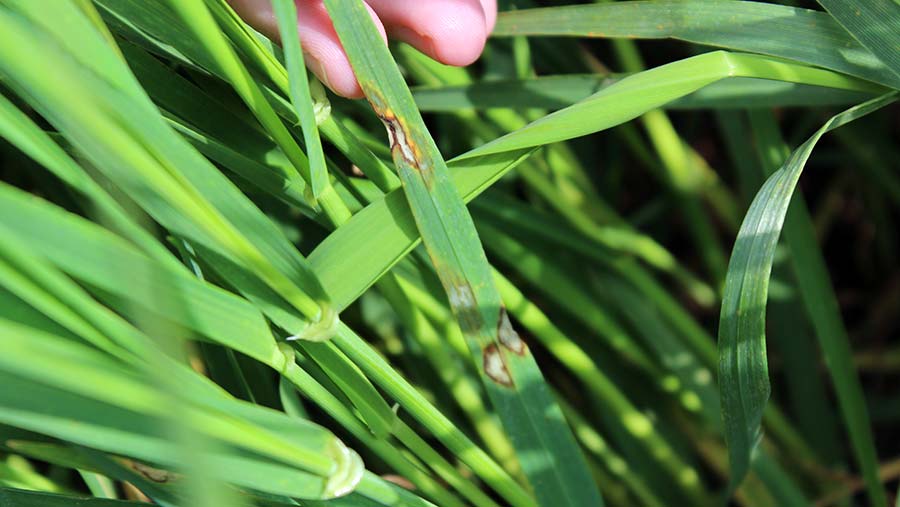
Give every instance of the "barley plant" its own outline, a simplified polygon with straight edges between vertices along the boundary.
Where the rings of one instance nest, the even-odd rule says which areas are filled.
[[[389,506],[495,507],[674,506],[893,506],[900,474],[900,319],[900,148],[900,2],[893,0],[744,1],[712,0],[597,1],[503,0],[485,55],[470,68],[447,67],[402,44],[385,45],[361,0],[323,0],[367,100],[341,99],[306,73],[293,0],[272,0],[280,44],[253,30],[225,0],[0,0],[0,507],[90,507]]]

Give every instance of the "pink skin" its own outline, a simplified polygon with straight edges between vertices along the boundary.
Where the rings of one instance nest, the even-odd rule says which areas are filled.
[[[497,8],[496,0],[365,0],[366,6],[386,43],[388,37],[407,42],[435,60],[449,65],[464,66],[472,63],[479,57],[496,20]],[[332,25],[322,0],[295,0],[298,13],[298,28],[307,66],[317,77],[337,94],[351,98],[362,98],[363,94]],[[238,14],[259,31],[275,40],[279,39],[277,24],[272,9],[271,0],[228,0]]]

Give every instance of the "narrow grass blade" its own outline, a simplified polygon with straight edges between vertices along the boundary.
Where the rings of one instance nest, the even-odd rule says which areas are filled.
[[[893,87],[900,87],[900,77],[894,74],[865,47],[851,37],[827,13],[768,3],[731,0],[696,0],[690,1],[664,0],[660,1],[636,1],[512,11],[503,13],[498,19],[493,35],[554,35],[613,38],[673,38],[706,45],[784,58],[845,73]],[[835,4],[848,4],[852,3],[835,0]],[[881,5],[893,0],[880,0]]]
[[[578,345],[570,339],[536,306],[525,298],[520,291],[499,273],[495,273],[496,280],[512,314],[561,362],[569,368],[601,402],[604,407],[622,420],[626,429],[641,445],[646,447],[647,453],[657,458],[672,476],[675,483],[686,492],[691,501],[701,504],[706,503],[709,499],[704,490],[697,471],[677,454],[644,416]]]
[[[277,114],[260,84],[252,77],[249,70],[240,60],[231,43],[246,50],[262,68],[279,81],[283,81],[280,65],[276,65],[271,53],[266,52],[223,0],[213,0],[207,4],[200,1],[188,2],[174,1],[169,3],[170,7],[178,13],[184,23],[216,62],[215,69],[229,81],[260,122],[274,139],[288,158],[310,185],[309,190],[317,195],[311,196],[312,202],[318,205],[332,223],[342,223],[351,215],[330,184],[324,163],[314,175],[309,161]],[[288,90],[296,106],[313,108],[310,100],[306,96],[305,106],[297,101],[304,101],[292,88]],[[309,115],[301,113],[301,125],[312,127],[316,114]],[[302,58],[301,51],[288,50],[288,57]],[[213,19],[217,14],[226,31],[220,30]],[[292,79],[291,86],[302,86],[297,79]],[[239,40],[229,41],[225,34],[230,34]],[[300,42],[296,36],[288,43]],[[295,62],[289,65],[293,68],[297,67]],[[295,70],[302,72],[303,65]]]
[[[545,116],[520,129],[463,154],[461,158],[519,149],[553,143],[593,133],[623,123],[720,80],[735,77],[761,78],[851,90],[876,92],[883,89],[844,75],[820,69],[793,64],[761,56],[716,51],[671,63],[632,75],[573,105]]]
[[[864,402],[864,395],[855,367],[850,359],[853,355],[849,334],[841,316],[841,309],[832,285],[825,260],[820,252],[815,228],[803,195],[796,193],[786,215],[784,223],[784,236],[791,253],[791,262],[800,294],[800,299],[811,322],[824,356],[826,367],[831,376],[857,461],[860,466],[872,506],[886,503],[883,486],[878,476],[879,466],[868,414]],[[756,142],[767,176],[778,169],[788,154],[788,149],[781,139],[771,113],[762,122],[758,118],[759,113],[754,112],[752,117]],[[819,363],[815,354],[811,367]]]
[[[291,101],[299,118],[309,159],[310,183],[313,195],[318,199],[329,185],[327,169],[321,143],[305,65],[297,27],[297,11],[293,0],[273,0],[272,4],[276,15],[284,51],[285,63],[289,76]]]
[[[327,339],[337,319],[320,284],[310,270],[307,262],[253,203],[207,161],[168,128],[155,106],[142,95],[133,97],[75,65],[64,49],[42,34],[41,30],[12,13],[0,11],[1,33],[14,39],[23,50],[0,62],[0,71],[9,76],[11,84],[18,90],[27,90],[26,98],[53,123],[101,170],[114,182],[131,193],[148,214],[175,233],[202,243],[228,257],[235,258],[264,280],[311,321],[300,333],[315,339]],[[49,70],[71,77],[65,89],[53,86],[43,78]],[[44,55],[39,61],[24,58],[28,48]],[[74,93],[80,94],[78,102],[69,99]]]
[[[30,248],[47,253],[48,258],[73,276],[101,290],[101,298],[121,304],[122,312],[130,314],[136,306],[156,316],[194,331],[207,340],[227,346],[272,367],[283,361],[271,331],[257,309],[245,300],[202,282],[182,271],[173,272],[143,256],[128,244],[91,223],[41,202],[30,199],[16,190],[0,185],[0,209],[16,210],[1,216],[17,218],[0,221]],[[339,378],[376,435],[387,436],[397,416],[352,364],[327,345],[311,351],[312,357]],[[129,284],[123,285],[117,274],[129,271],[132,276]],[[287,325],[295,328],[303,321],[295,316]],[[155,298],[140,297],[147,293],[159,295]]]
[[[177,486],[169,482],[155,482],[132,467],[133,461],[114,458],[92,449],[86,447],[29,440],[20,437],[16,440],[7,441],[7,445],[16,453],[54,465],[102,474],[107,477],[129,482],[135,486],[143,493],[163,507],[176,507],[179,502],[175,499],[178,495]]]
[[[378,284],[378,290],[390,301],[405,301],[408,306],[395,305],[400,321],[409,331],[410,336],[421,348],[431,367],[444,385],[438,388],[448,390],[448,402],[458,405],[463,411],[486,448],[511,475],[521,478],[521,469],[515,458],[515,452],[510,442],[486,405],[477,377],[468,370],[461,357],[455,353],[447,341],[456,339],[463,340],[450,311],[442,311],[438,316],[425,311],[423,307],[444,309],[442,291],[435,293],[422,288],[422,269],[416,270],[411,269],[412,262],[400,263],[398,268],[405,267],[395,284]]]
[[[456,424],[441,412],[433,407],[419,390],[415,388],[380,355],[347,327],[342,325],[334,341],[349,357],[401,405],[406,410],[425,426],[449,449],[454,453],[512,506],[535,506],[534,499],[493,460],[460,431]]]
[[[77,44],[80,50],[72,55],[79,64],[96,72],[100,77],[131,96],[137,97],[143,93],[132,78],[119,53],[109,45],[109,41],[85,13],[78,8],[74,2],[64,2],[59,5],[52,17],[46,16],[46,4],[24,0],[11,0],[6,4],[30,21],[51,33],[55,42],[65,45]],[[9,44],[10,49],[17,47]]]
[[[894,0],[817,0],[821,5],[858,41],[878,58],[893,72],[895,76],[900,77],[900,5]],[[900,88],[895,82],[894,88]]]
[[[737,239],[729,266],[720,319],[719,336],[719,371],[720,393],[731,467],[729,490],[733,491],[740,483],[749,469],[753,451],[760,438],[760,423],[770,392],[765,344],[765,307],[774,252],[792,194],[804,166],[818,140],[826,133],[895,101],[897,95],[889,94],[852,108],[832,118],[804,144],[794,151],[782,168],[767,180],[751,206]],[[863,399],[852,376],[837,385],[853,385],[855,389],[843,402],[852,418],[847,421],[854,429],[850,435],[866,435],[869,431],[864,409],[856,410]],[[863,462],[874,461],[874,450],[869,439],[869,455],[863,456]]]
[[[279,353],[273,336],[259,311],[244,300],[189,276],[186,272],[175,272],[147,258],[125,241],[87,221],[45,203],[32,199],[21,191],[0,185],[0,210],[4,210],[0,222],[29,248],[43,252],[48,259],[73,276],[122,299],[141,306],[161,318],[176,322],[212,341],[220,343],[269,364]],[[117,274],[126,272],[133,274],[128,284],[122,284]],[[157,294],[161,297],[148,299],[136,296],[148,293]]]
[[[54,320],[76,335],[81,340],[65,340],[60,335],[38,332],[34,340],[6,343],[10,357],[2,359],[6,369],[20,375],[33,376],[51,384],[56,382],[64,388],[106,402],[121,404],[130,410],[145,411],[158,415],[165,413],[165,407],[159,406],[159,397],[165,395],[152,392],[135,377],[134,369],[140,373],[147,362],[155,362],[156,367],[182,382],[179,395],[205,407],[223,410],[228,413],[244,416],[267,425],[275,420],[251,406],[229,404],[218,389],[184,365],[158,355],[156,343],[109,309],[102,306],[71,280],[63,276],[42,257],[29,255],[25,243],[4,226],[0,230],[4,240],[0,252],[5,275],[2,279],[8,289],[43,313],[45,318]],[[16,354],[33,355],[43,361],[61,361],[70,356],[78,357],[78,361],[51,368],[41,377],[40,360],[16,361]],[[249,433],[242,438],[248,444],[254,442],[256,435]],[[0,338],[4,340],[17,335],[8,329]],[[92,382],[72,383],[69,379],[82,377]],[[117,381],[109,379],[109,375],[126,375]],[[107,391],[104,387],[118,384],[118,389]],[[213,425],[214,429],[221,430],[221,426]],[[10,310],[2,307],[4,315]]]
[[[785,371],[785,387],[789,393],[790,413],[800,433],[819,457],[826,463],[837,463],[843,447],[837,435],[839,417],[827,394],[827,383],[823,382],[822,373],[810,374],[810,370],[817,370],[820,360],[810,324],[796,317],[803,309],[797,296],[780,301],[770,300],[767,311],[770,333],[774,336],[790,336],[791,340],[777,340],[777,349],[785,363],[795,365]],[[739,172],[743,197],[748,206],[758,188],[764,183],[765,179],[780,167],[790,152],[789,148],[779,140],[779,150],[761,150],[757,148],[771,143],[770,138],[780,139],[774,111],[761,109],[743,113],[735,113],[719,116],[719,123],[729,139],[728,148],[733,163]],[[772,277],[783,278],[791,275],[789,267],[775,265]],[[785,238],[789,237],[787,224],[793,212],[789,211],[786,219]],[[837,135],[847,130],[838,130]],[[748,116],[750,121],[744,121]],[[800,456],[804,453],[794,453]]]
[[[132,0],[98,1],[105,9],[110,22],[115,25],[118,33],[146,51],[161,55],[190,67],[227,79],[221,70],[193,37],[181,21],[162,3],[149,3]],[[253,34],[223,0],[214,0],[207,3],[223,29],[229,36],[243,58],[271,81],[277,90],[290,96],[290,85],[287,71],[257,35]],[[341,124],[348,119],[339,120],[317,108],[316,114],[323,113],[324,119],[319,118],[321,134],[333,144],[372,179],[388,189],[395,183],[399,186],[396,176]],[[301,121],[290,102],[263,84],[261,90],[276,112],[290,125],[296,125]],[[156,90],[171,97],[173,90],[168,90],[154,80],[142,80],[142,84],[155,90],[147,90],[158,100]],[[304,195],[305,183],[288,162],[288,175],[291,180],[297,179],[304,187],[289,189]],[[336,203],[332,203],[332,215],[341,218],[343,214]],[[188,104],[182,107],[194,112],[199,107]],[[169,108],[181,112],[182,108]],[[317,99],[316,108],[322,104]],[[278,154],[287,160],[284,154]]]
[[[74,189],[78,193],[85,195],[93,205],[93,211],[99,220],[106,222],[109,228],[128,238],[155,259],[172,266],[177,263],[165,248],[161,245],[145,230],[136,225],[118,203],[113,200],[57,143],[25,114],[4,97],[0,95],[0,135]]]
[[[583,447],[603,463],[617,481],[624,483],[641,503],[639,504],[646,507],[662,507],[667,504],[659,499],[652,489],[642,477],[629,467],[627,463],[615,450],[610,447],[604,437],[597,432],[588,421],[560,396],[557,396],[559,402]]]
[[[458,498],[424,472],[421,467],[404,456],[393,441],[373,439],[370,430],[362,425],[356,416],[342,404],[340,400],[299,367],[291,367],[283,372],[284,378],[334,418],[356,438],[365,444],[368,448],[382,459],[394,470],[415,484],[426,497],[432,498],[441,505],[458,506],[462,503]],[[422,451],[417,447],[411,447],[414,452]],[[439,456],[433,450],[433,456]]]
[[[144,507],[146,503],[105,499],[76,497],[47,493],[6,488],[0,488],[0,504],[19,507]]]
[[[143,49],[128,42],[122,42],[121,49],[128,61],[130,67],[148,95],[169,115],[171,125],[187,140],[206,156],[220,163],[248,182],[286,200],[291,204],[311,213],[306,182],[296,172],[288,159],[273,140],[266,136],[259,125],[228,108],[189,80],[175,72]]]
[[[276,54],[280,53],[281,58],[286,54],[270,40],[263,37],[246,23],[234,10],[228,0],[203,0],[215,18],[221,30],[235,47],[237,54],[241,57],[242,61],[253,74],[259,74],[282,90],[286,96],[290,96],[289,73]],[[266,86],[262,86],[260,90],[264,91]],[[264,80],[259,81],[263,85]],[[275,19],[276,25],[279,20]]]
[[[351,376],[334,383],[337,389],[357,389],[348,398],[357,400],[360,411],[367,410],[363,418],[374,421],[372,430],[361,425],[358,417],[347,408],[331,393],[301,368],[291,366],[282,373],[305,394],[397,470],[412,480],[429,495],[446,505],[459,505],[447,492],[434,487],[434,483],[422,474],[416,465],[405,461],[390,441],[372,438],[372,432],[386,428],[414,453],[465,495],[478,498],[481,493],[459,477],[459,473],[406,426],[388,409],[389,417],[382,421],[374,419],[385,413],[383,400],[373,396],[365,377],[355,378]],[[491,467],[497,467],[439,412],[426,401],[390,366],[381,361],[375,371],[368,368],[374,358],[382,359],[351,330],[340,324],[334,343],[371,378],[418,418],[443,441],[455,442],[459,445],[448,445],[452,450],[465,455],[461,458],[483,477],[501,484],[508,484],[509,479]],[[290,307],[259,282],[242,275],[240,270],[207,253],[201,257],[230,284],[256,305],[276,324],[285,328],[295,328],[300,319]],[[340,365],[326,365],[332,372],[341,371],[355,375],[360,374],[352,364]],[[319,355],[321,344],[311,346],[301,346],[303,353],[311,357]],[[497,491],[513,492],[509,498],[521,498],[524,494],[514,482],[512,488],[506,490],[501,485]],[[316,357],[317,363],[343,359],[343,354],[330,353],[331,357]],[[440,421],[441,431],[434,431],[434,420]],[[362,360],[357,353],[363,354],[366,358]],[[354,344],[347,348],[348,340]]]
[[[112,479],[97,473],[79,470],[79,474],[87,486],[93,496],[100,498],[114,499],[118,498],[115,484]]]
[[[385,439],[392,433],[398,421],[397,416],[381,395],[371,384],[358,368],[341,352],[330,343],[301,343],[297,344],[299,348],[309,355],[333,382],[337,383],[342,392],[350,398],[352,404],[359,410],[370,429],[376,438]]]
[[[5,387],[0,418],[8,424],[20,425],[63,439],[118,453],[178,467],[176,444],[165,438],[165,419],[174,416],[167,411],[172,407],[159,387],[147,385],[135,374],[114,363],[110,357],[85,346],[0,319],[5,354],[0,365]],[[326,431],[311,424],[285,420],[275,413],[221,399],[208,401],[221,405],[222,411],[184,404],[179,416],[212,438],[283,460],[285,465],[266,464],[247,455],[243,471],[235,468],[234,458],[224,454],[207,456],[217,475],[226,480],[285,494],[316,498],[328,493],[321,479],[336,471],[330,454],[340,449],[330,447],[337,440]],[[255,421],[268,421],[266,431],[241,417],[249,415]],[[277,437],[268,430],[274,427],[289,436]],[[300,480],[282,482],[290,475]],[[77,377],[81,382],[70,382]],[[74,426],[71,421],[82,422]]]
[[[616,337],[615,326],[605,325],[599,320],[598,302],[582,295],[586,290],[572,284],[582,281],[583,274],[580,269],[559,273],[559,267],[550,267],[551,259],[558,259],[564,251],[578,252],[578,262],[588,262],[597,266],[595,293],[607,292],[607,299],[600,298],[599,305],[614,323],[617,309],[623,315],[633,314],[630,329],[644,338],[644,342],[659,366],[648,369],[646,379],[666,377],[666,382],[676,379],[665,375],[670,371],[683,373],[677,389],[665,389],[689,412],[700,414],[717,433],[722,432],[717,398],[709,403],[698,403],[717,396],[717,388],[710,373],[716,362],[715,341],[651,275],[632,259],[619,257],[592,246],[591,242],[582,240],[558,220],[509,199],[502,199],[495,193],[474,203],[480,228],[490,225],[490,232],[484,234],[486,246],[536,288],[544,293],[547,302],[556,302],[560,308],[573,308],[572,317],[583,321],[602,336]],[[755,469],[773,494],[777,491],[785,499],[802,497],[797,486],[769,460],[755,462]],[[801,460],[811,460],[811,454],[786,443],[784,425],[775,419],[775,407],[770,404],[766,422],[771,429],[772,437]],[[633,353],[626,355],[624,348],[615,345],[623,339],[611,341],[619,358],[636,357]],[[724,475],[727,457],[723,449],[721,463],[717,458],[712,465]],[[670,328],[676,332],[683,345],[672,342]],[[688,468],[682,467],[673,469],[690,477]],[[538,337],[540,330],[528,329]],[[513,232],[518,236],[517,241],[511,241]],[[640,292],[641,300],[636,300],[636,290]],[[782,502],[787,506],[798,503]]]
[[[211,13],[202,1],[170,1],[168,5],[189,29],[201,46],[206,50],[218,69],[226,76],[232,85],[260,122],[273,137],[294,165],[295,169],[303,175],[307,182],[311,182],[309,163],[307,158],[276,114],[262,93],[258,84],[253,80],[246,67],[242,65],[237,55],[222,32],[218,29]]]
[[[583,74],[573,75],[544,76],[519,80],[483,81],[464,85],[415,87],[412,92],[420,111],[437,112],[456,112],[467,109],[483,110],[508,108],[513,109],[529,108],[558,109],[569,106],[622,79],[628,75],[600,75]],[[666,109],[684,110],[705,109],[739,109],[759,107],[798,107],[839,105],[858,103],[867,99],[871,94],[768,80],[741,78],[718,82],[662,106]]]
[[[408,202],[402,190],[397,189],[372,203],[331,234],[314,249],[308,259],[336,308],[346,308],[419,243],[421,239]],[[470,201],[532,154],[530,149],[450,163],[452,181],[465,202]],[[380,231],[377,236],[366,233],[374,230]]]
[[[362,2],[325,1],[364,92],[388,130],[393,156],[419,232],[435,266],[488,393],[514,446],[523,469],[542,505],[601,505],[602,501],[592,481],[583,457],[528,348],[511,327],[492,279],[491,272],[470,216],[450,179],[445,162],[427,131],[396,64],[383,44]]]

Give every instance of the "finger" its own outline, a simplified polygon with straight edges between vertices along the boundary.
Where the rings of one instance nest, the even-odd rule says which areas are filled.
[[[307,66],[319,79],[336,93],[349,98],[361,98],[363,94],[325,8],[322,0],[296,0],[298,19],[298,30]],[[280,40],[276,19],[273,13],[270,0],[229,0],[236,12],[255,28],[274,40]],[[387,41],[384,28],[373,11],[367,6],[368,10],[381,34],[383,39]]]
[[[470,64],[478,58],[483,50],[487,35],[487,19],[481,0],[367,0],[384,24],[388,32],[392,37],[408,42],[429,56],[445,64],[461,66]]]
[[[363,93],[357,80],[322,0],[299,0],[297,3],[298,21],[301,43],[308,58],[307,65],[327,86],[340,95],[351,98],[362,98]],[[387,40],[384,28],[373,11],[368,9],[386,44]]]
[[[270,0],[227,0],[236,13],[246,22],[261,33],[274,40],[280,40],[277,23]]]
[[[489,36],[492,31],[496,23],[498,7],[497,6],[497,0],[481,0],[482,7],[485,14],[486,26],[486,31]]]

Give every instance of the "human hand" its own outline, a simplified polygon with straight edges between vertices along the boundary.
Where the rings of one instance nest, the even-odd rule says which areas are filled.
[[[409,43],[430,57],[442,63],[458,66],[470,65],[481,55],[487,38],[495,23],[497,12],[497,0],[364,0],[377,27],[387,42],[387,36]],[[336,93],[349,98],[361,98],[363,94],[325,8],[322,0],[295,0],[298,13],[298,30],[307,66],[319,79]],[[228,0],[237,13],[253,27],[274,40],[279,40],[279,31],[270,0]]]

